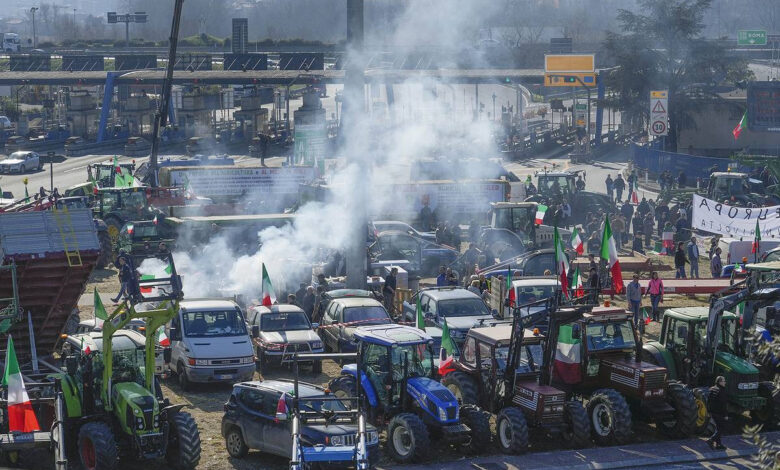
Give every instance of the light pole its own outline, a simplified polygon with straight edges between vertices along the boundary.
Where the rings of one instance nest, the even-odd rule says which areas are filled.
[[[31,6],[30,11],[32,14],[33,37],[33,48],[37,48],[37,40],[35,22],[35,12],[40,8],[36,7],[32,7]]]
[[[76,8],[73,8],[73,27],[74,39],[75,39],[77,35],[76,18]]]
[[[495,120],[496,112],[496,100],[497,96],[494,91],[493,95],[492,93],[493,111],[493,120]]]

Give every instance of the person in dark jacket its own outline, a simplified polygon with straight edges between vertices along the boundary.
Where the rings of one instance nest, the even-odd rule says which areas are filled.
[[[598,304],[598,300],[600,289],[600,282],[597,270],[596,268],[590,268],[590,274],[588,280],[588,287],[590,295],[591,303]]]
[[[684,248],[684,243],[679,241],[677,250],[675,253],[675,264],[676,272],[675,279],[686,279],[685,268],[685,264],[688,262]]]
[[[117,260],[119,267],[119,272],[120,290],[117,296],[111,300],[116,304],[123,296],[127,297],[129,293],[130,283],[132,280],[133,273],[130,265],[125,256],[120,255]]]
[[[721,437],[722,429],[728,419],[727,412],[728,397],[726,387],[726,379],[722,376],[718,376],[715,381],[715,385],[710,388],[707,407],[715,423],[716,427],[714,434],[707,440],[708,445],[714,449],[725,449],[721,442]]]

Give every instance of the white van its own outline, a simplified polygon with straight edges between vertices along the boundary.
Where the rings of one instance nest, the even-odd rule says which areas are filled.
[[[742,263],[743,256],[747,258],[749,263],[754,262],[754,255],[751,253],[753,241],[752,237],[744,237],[740,240],[739,238],[724,238],[719,239],[718,247],[722,249],[721,258],[723,265],[733,264],[738,262]],[[761,240],[759,247],[759,254],[758,259],[760,260],[764,254],[780,245],[780,239],[775,239],[771,239]]]
[[[172,352],[169,367],[177,376],[182,389],[189,390],[191,383],[236,382],[252,380],[255,370],[255,359],[252,344],[248,334],[245,320],[238,305],[231,300],[184,300],[179,305],[179,311],[170,324],[168,333]]]

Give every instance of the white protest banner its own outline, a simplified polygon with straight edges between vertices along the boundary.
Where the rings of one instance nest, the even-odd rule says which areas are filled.
[[[753,238],[757,219],[762,239],[780,236],[780,206],[756,207],[750,208],[731,206],[693,194],[692,228],[729,237],[748,237]]]

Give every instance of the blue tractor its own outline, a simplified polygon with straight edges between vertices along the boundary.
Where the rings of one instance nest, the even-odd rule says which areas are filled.
[[[422,460],[429,452],[431,434],[448,444],[460,446],[468,453],[473,454],[489,447],[491,436],[489,424],[490,414],[473,405],[460,405],[454,394],[435,379],[433,340],[427,333],[414,327],[392,324],[358,327],[353,334],[357,345],[357,363],[343,366],[341,375],[331,381],[329,387],[334,396],[343,400],[362,395],[368,420],[379,427],[387,423],[387,450],[394,460],[405,463]]]

